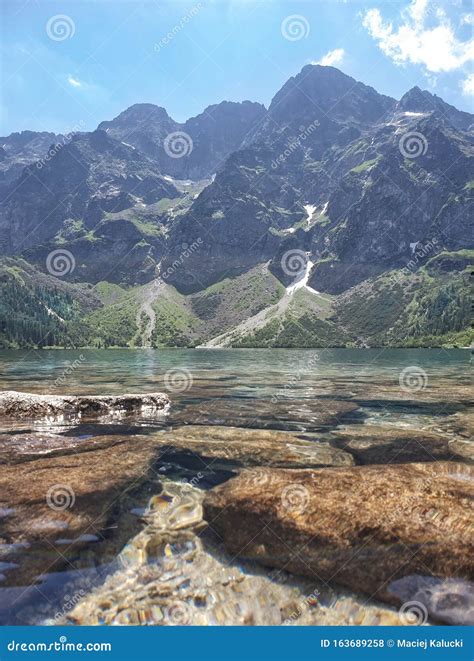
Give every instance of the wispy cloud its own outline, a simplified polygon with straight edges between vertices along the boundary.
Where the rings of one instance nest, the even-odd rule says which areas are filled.
[[[82,85],[81,81],[76,78],[72,77],[74,76],[69,75],[67,80],[69,84],[73,87],[77,88],[82,86]]]
[[[400,24],[397,28],[390,22],[385,22],[379,9],[373,8],[365,12],[363,19],[363,25],[377,42],[380,49],[397,64],[404,64],[409,63],[422,65],[430,72],[438,73],[454,71],[463,67],[474,57],[474,44],[472,40],[462,42],[457,36],[454,28],[444,9],[431,3],[431,0],[412,0],[409,6],[402,10],[400,16]]]
[[[463,94],[468,95],[474,95],[474,74],[471,73],[461,83]]]
[[[317,64],[325,66],[333,66],[339,64],[343,61],[345,54],[345,50],[341,48],[337,48],[325,54],[321,59],[317,61],[313,61],[312,64]]]

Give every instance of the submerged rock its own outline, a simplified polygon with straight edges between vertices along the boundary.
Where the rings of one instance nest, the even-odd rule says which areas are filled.
[[[103,584],[85,596],[55,624],[95,625],[99,624],[138,625],[323,625],[398,625],[403,623],[397,611],[374,603],[367,604],[366,599],[340,590],[336,591],[313,578],[293,577],[284,572],[270,572],[252,563],[245,563],[227,554],[202,532],[202,491],[182,484],[165,482],[163,492],[151,499],[145,515],[146,527],[125,546],[118,557],[117,570],[107,578]]]
[[[420,618],[425,619],[429,615],[432,619],[454,625],[474,625],[474,583],[461,579],[442,579],[434,577],[418,575],[410,575],[389,584],[388,591],[402,603],[402,611],[405,607],[408,619],[410,615],[410,606],[404,606],[412,604],[412,618]]]
[[[473,460],[472,451],[468,443],[453,441],[449,436],[423,430],[391,427],[379,425],[349,425],[343,428],[335,430],[332,435],[336,439],[331,443],[336,447],[350,453],[361,464],[381,464],[398,463]]]
[[[70,450],[63,446],[55,456],[37,457],[23,457],[20,463],[13,462],[2,466],[0,473],[0,561],[14,564],[5,573],[3,585],[28,583],[45,570],[53,571],[64,565],[67,558],[77,556],[78,548],[91,542],[92,536],[102,542],[104,538],[103,530],[114,526],[119,516],[121,520],[119,535],[129,536],[136,528],[138,519],[128,512],[137,504],[137,491],[148,483],[157,481],[153,466],[156,456],[156,446],[148,437],[110,437],[72,442]]]
[[[82,436],[73,436],[42,432],[30,432],[28,433],[6,433],[0,434],[0,464],[16,464],[44,457],[49,457],[83,452],[110,446],[120,440],[123,441],[126,437],[120,437],[111,435],[107,436],[86,437]]]
[[[171,414],[171,421],[177,424],[208,425],[219,425],[265,429],[278,429],[292,431],[307,431],[320,429],[332,425],[340,424],[358,409],[358,404],[346,400],[326,399],[308,399],[294,400],[282,398],[274,400],[270,399],[230,399],[218,398],[198,404],[190,404],[183,410]]]
[[[349,466],[353,464],[352,456],[342,450],[332,447],[328,444],[305,439],[304,435],[296,433],[270,430],[262,430],[220,426],[189,426],[177,427],[171,431],[157,434],[154,438],[165,444],[170,461],[177,451],[181,451],[181,461],[187,461],[183,452],[187,452],[189,461],[195,464],[196,469],[203,467],[203,463],[211,463],[215,467],[228,468],[246,466],[267,466],[292,468],[330,466]],[[192,461],[196,456],[200,457],[196,463]]]
[[[204,501],[204,517],[223,539],[228,551],[273,567],[283,567],[292,573],[314,576],[393,603],[394,598],[387,588],[388,583],[410,574],[429,572],[438,577],[472,577],[474,572],[474,542],[472,534],[474,471],[469,465],[454,463],[422,463],[311,470],[245,470],[237,477],[209,492]]]
[[[0,392],[0,416],[16,419],[25,419],[48,418],[54,419],[66,417],[76,418],[103,417],[118,417],[141,411],[153,412],[166,410],[169,405],[169,399],[167,395],[162,393],[143,394],[107,395],[84,395],[76,396],[42,395],[12,391]]]

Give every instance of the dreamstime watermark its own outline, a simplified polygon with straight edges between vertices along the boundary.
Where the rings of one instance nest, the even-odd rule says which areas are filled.
[[[397,281],[401,281],[404,277],[415,273],[421,265],[425,262],[426,258],[433,254],[439,247],[439,240],[435,237],[424,243],[419,241],[410,243],[410,247],[412,255],[410,259],[403,268],[393,273],[391,277]]]
[[[426,154],[428,147],[428,142],[425,136],[419,132],[407,132],[401,136],[398,144],[401,154],[406,158],[413,159]]]
[[[280,261],[281,267],[284,273],[296,279],[301,277],[306,271],[309,259],[307,254],[303,250],[297,249],[292,249],[285,252]]]
[[[421,368],[417,366],[408,366],[401,371],[399,375],[399,384],[402,391],[412,393],[425,389],[428,383],[428,377],[426,372]]]
[[[159,52],[162,48],[170,43],[186,26],[190,21],[192,19],[199,14],[205,6],[202,2],[199,2],[192,6],[180,19],[167,34],[162,37],[159,41],[154,44],[154,48],[155,52]]]
[[[71,273],[74,271],[76,264],[75,259],[72,253],[65,249],[57,249],[52,251],[47,255],[46,264],[47,271],[52,275],[56,277],[62,277]]]
[[[296,514],[301,513],[306,509],[310,499],[310,495],[307,488],[300,484],[293,483],[286,486],[283,490],[281,496],[281,501],[283,508],[289,512]]]
[[[45,165],[48,162],[66,145],[71,141],[73,137],[83,129],[84,125],[84,121],[82,119],[78,124],[73,127],[64,134],[62,136],[61,140],[50,147],[46,155],[36,162],[35,167],[40,171]]]
[[[75,502],[75,493],[71,486],[63,484],[56,484],[50,487],[46,495],[46,501],[48,506],[55,511],[63,511],[72,508]]]
[[[182,266],[185,261],[203,245],[203,241],[201,237],[200,236],[190,244],[184,243],[182,245],[183,249],[178,258],[173,261],[171,265],[162,273],[160,273],[161,278],[165,280],[170,277]]]
[[[307,611],[318,604],[318,597],[320,596],[320,592],[317,588],[309,595],[304,597],[293,612],[286,618],[282,621],[282,625],[286,625],[291,624],[297,620]]]
[[[271,165],[272,169],[275,169],[289,158],[296,150],[300,148],[304,142],[320,125],[320,121],[316,120],[307,126],[300,126],[298,135],[288,143],[286,149],[278,155],[276,159],[273,159]]]
[[[167,135],[163,142],[164,150],[169,157],[176,159],[185,157],[190,155],[193,150],[193,141],[190,135],[183,131],[176,131]]]
[[[271,476],[270,472],[263,469],[255,469],[248,473],[245,477],[246,483],[251,487],[257,487],[268,486],[271,481]]]
[[[61,620],[77,605],[86,594],[86,589],[80,589],[72,595],[64,595],[63,608],[59,611],[57,611],[53,617],[54,624],[60,624]]]
[[[307,360],[305,360],[304,366],[297,370],[297,371],[288,381],[284,386],[282,394],[278,393],[273,395],[271,399],[272,403],[275,404],[280,400],[288,396],[291,398],[294,394],[286,392],[294,389],[308,371],[313,371],[320,359],[320,355],[316,352]]]
[[[281,24],[281,33],[284,38],[289,41],[297,41],[308,37],[310,33],[310,23],[304,15],[294,14],[284,18]]]
[[[191,620],[191,610],[190,606],[186,603],[182,601],[175,601],[169,606],[165,609],[165,619],[168,625],[175,626],[184,626],[190,624]]]
[[[50,17],[46,24],[46,33],[49,38],[54,41],[63,41],[73,37],[75,33],[75,24],[72,18],[67,15],[60,14]]]
[[[193,378],[191,372],[185,368],[174,368],[167,371],[164,376],[164,380],[166,388],[171,391],[177,393],[181,393],[191,389],[193,382]]]
[[[56,378],[52,386],[52,389],[55,389],[61,386],[66,382],[69,377],[86,359],[84,355],[80,354],[79,358],[75,359],[68,367],[64,369],[60,376]]]
[[[63,635],[59,637],[59,641],[49,642],[16,642],[12,639],[7,645],[7,650],[11,652],[99,652],[108,652],[112,651],[112,644],[108,642],[67,642],[67,637]]]
[[[416,601],[411,601],[403,603],[399,610],[400,617],[405,625],[415,625],[419,626],[425,624],[428,618],[428,612],[426,606],[420,602]]]
[[[429,240],[426,244],[422,244],[418,242],[410,244],[410,247],[412,251],[412,257],[402,271],[407,272],[414,272],[418,267],[423,259],[429,255],[433,253],[438,246],[438,240],[436,237]]]

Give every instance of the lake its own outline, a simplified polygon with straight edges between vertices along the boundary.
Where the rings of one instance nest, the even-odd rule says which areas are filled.
[[[217,350],[89,350],[0,351],[0,389],[46,394],[110,394],[166,392],[172,403],[167,415],[139,414],[125,421],[112,419],[82,422],[54,421],[0,421],[0,458],[4,478],[0,495],[0,520],[3,524],[0,548],[0,620],[5,623],[258,624],[304,624],[397,623],[397,610],[345,587],[311,580],[235,558],[204,528],[201,500],[208,490],[227,481],[245,467],[298,468],[376,464],[380,466],[407,462],[464,461],[469,458],[470,351],[464,350],[427,349]],[[57,484],[70,489],[72,500],[67,507],[44,507],[43,499]]]

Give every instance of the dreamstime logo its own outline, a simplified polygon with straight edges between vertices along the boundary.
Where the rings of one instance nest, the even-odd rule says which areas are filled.
[[[407,158],[413,159],[426,154],[428,147],[428,142],[426,138],[422,133],[416,132],[407,132],[399,139],[399,149],[402,155]]]
[[[307,488],[299,484],[290,484],[283,489],[281,496],[281,501],[282,505],[285,509],[294,513],[300,513],[304,511],[308,505],[310,496]]]
[[[392,273],[391,278],[397,282],[401,282],[404,278],[404,277],[415,273],[420,266],[424,263],[427,257],[435,253],[440,246],[438,239],[435,236],[424,244],[419,241],[414,242],[410,244],[411,253],[412,257],[403,268]]]
[[[201,237],[199,237],[190,244],[185,243],[181,244],[183,249],[178,258],[173,261],[172,265],[167,268],[164,272],[160,273],[163,280],[165,280],[174,274],[191,255],[195,252],[203,245],[203,241]]]
[[[293,390],[304,376],[306,374],[313,371],[316,367],[320,359],[320,355],[316,352],[310,357],[309,361],[306,357],[304,364],[288,381],[283,388],[284,392],[282,394],[278,393],[274,394],[271,400],[275,405],[278,401],[286,396],[293,397]],[[292,392],[287,393],[288,389]]]
[[[74,360],[67,368],[65,368],[61,375],[57,377],[52,386],[52,389],[55,389],[63,385],[68,378],[86,359],[84,355],[80,354],[79,358]]]
[[[169,157],[176,159],[188,156],[190,155],[193,149],[193,142],[191,136],[185,132],[181,131],[176,131],[167,135],[164,141],[164,150]]]
[[[310,32],[310,25],[307,19],[303,15],[294,14],[286,17],[281,24],[281,32],[284,38],[290,41],[297,41],[308,37]]]
[[[53,16],[47,21],[46,28],[46,32],[49,38],[55,41],[63,41],[74,36],[75,32],[75,24],[73,20],[70,16],[61,14]]]
[[[304,597],[301,602],[297,605],[296,609],[282,622],[283,625],[287,625],[292,623],[298,619],[310,608],[316,606],[318,603],[318,599],[320,595],[320,591],[316,588],[312,593]]]
[[[187,13],[182,16],[177,24],[174,25],[173,28],[156,43],[154,45],[154,50],[158,52],[165,46],[169,44],[189,22],[189,21],[197,15],[204,7],[203,3],[199,2],[188,10]]]
[[[298,148],[302,147],[302,143],[320,126],[319,120],[315,120],[307,126],[300,126],[298,135],[287,143],[286,149],[273,160],[271,164],[272,169],[276,169],[282,163],[286,161],[291,154],[295,152]]]
[[[53,619],[55,622],[55,624],[59,624],[63,617],[77,605],[86,594],[86,592],[84,589],[80,589],[80,590],[72,595],[65,595],[63,601],[64,605],[61,611],[56,612]]]
[[[246,477],[248,484],[252,487],[261,487],[267,485],[270,481],[270,476],[269,472],[262,470],[252,470]]]
[[[62,277],[74,271],[76,265],[74,257],[71,252],[65,249],[56,249],[48,254],[46,261],[46,267],[48,272],[52,275],[58,277]]]
[[[78,124],[74,126],[71,130],[66,132],[62,137],[61,141],[51,146],[46,155],[36,162],[36,169],[41,170],[44,166],[44,165],[52,159],[65,145],[69,143],[72,138],[84,127],[84,122],[82,119]]]
[[[174,392],[183,392],[188,390],[192,387],[193,379],[191,372],[184,368],[177,368],[166,371],[164,378],[165,384],[168,389]]]
[[[416,601],[410,601],[404,603],[399,610],[400,617],[404,624],[411,625],[421,625],[425,624],[428,618],[428,611],[423,603]]]
[[[191,612],[190,607],[185,603],[181,601],[172,604],[165,609],[165,616],[167,621],[169,625],[180,626],[184,626],[190,623],[191,619]]]
[[[55,484],[48,491],[46,497],[47,505],[52,509],[58,511],[62,511],[73,507],[75,500],[75,494],[73,490],[69,485]]]
[[[409,366],[402,370],[399,376],[399,383],[402,390],[406,392],[417,392],[426,388],[428,381],[428,377],[425,371],[421,368],[417,366]]]
[[[281,259],[281,266],[284,273],[296,278],[301,276],[306,270],[308,262],[308,258],[305,252],[299,249],[292,249],[284,253]]]

